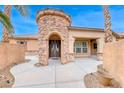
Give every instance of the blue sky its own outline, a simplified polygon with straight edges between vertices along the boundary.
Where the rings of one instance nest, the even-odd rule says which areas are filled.
[[[72,22],[72,26],[86,27],[97,28],[104,28],[104,18],[102,8],[102,6],[98,5],[94,6],[96,5],[36,5],[30,6],[30,5],[28,6],[29,10],[29,17],[27,18],[22,17],[18,12],[18,10],[17,12],[13,6],[11,17],[11,21],[13,25],[15,30],[15,34],[37,34],[38,32],[38,27],[35,20],[36,20],[36,17],[37,11],[42,10],[46,8],[50,8],[63,10],[66,13],[71,16]],[[112,30],[116,32],[124,32],[124,6],[119,6],[119,5],[117,6],[110,6],[111,19],[112,23]],[[2,26],[0,23],[0,40],[2,36]],[[4,6],[0,6],[0,9],[3,10]]]

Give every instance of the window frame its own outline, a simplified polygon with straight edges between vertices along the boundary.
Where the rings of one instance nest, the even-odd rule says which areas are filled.
[[[74,53],[77,54],[88,54],[89,48],[88,50],[89,46],[88,43],[89,45],[88,40],[76,40],[74,44]],[[77,53],[76,50],[77,49],[76,44],[79,43],[81,47],[81,49],[80,53]],[[82,49],[85,49],[86,47],[87,51],[86,53],[82,51],[84,50]],[[86,46],[84,48],[83,43],[84,41],[86,44]]]
[[[17,44],[26,45],[27,45],[27,41],[17,41]],[[23,42],[23,43],[22,44],[22,42]]]

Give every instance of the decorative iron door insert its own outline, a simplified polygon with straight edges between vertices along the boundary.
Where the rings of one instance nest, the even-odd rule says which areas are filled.
[[[49,43],[49,57],[60,57],[60,50],[61,52],[60,46],[60,42],[61,44],[60,40],[50,40]]]

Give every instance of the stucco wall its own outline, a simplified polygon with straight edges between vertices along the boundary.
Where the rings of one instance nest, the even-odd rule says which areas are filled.
[[[94,31],[90,30],[92,31],[84,30],[69,30],[69,34],[71,38],[71,35],[73,37],[77,37],[90,38],[97,38],[102,37],[100,38],[104,37],[104,32],[100,31],[102,32],[98,31]]]
[[[117,80],[122,86],[123,88],[124,86],[124,40],[120,40],[120,41],[112,43],[105,44],[103,56],[103,67]]]
[[[11,44],[7,44],[4,43],[0,44],[0,69],[6,68],[6,67],[15,63],[19,63],[24,61],[25,59],[25,51],[26,49],[24,45]]]
[[[17,40],[15,39],[9,39],[9,43],[12,44],[16,44],[17,42]]]
[[[38,40],[28,40],[27,45],[27,51],[32,52],[38,51],[39,49]]]
[[[20,40],[16,39],[11,39],[9,40],[10,44],[17,44],[17,41],[26,41],[27,42],[26,47],[26,49],[27,47],[26,52],[37,52],[39,48],[38,42],[37,38],[36,40],[31,39],[33,40],[23,39],[18,39]]]

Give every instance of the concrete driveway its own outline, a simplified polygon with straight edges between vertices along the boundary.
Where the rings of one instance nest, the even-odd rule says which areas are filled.
[[[83,78],[87,73],[94,72],[96,71],[97,65],[103,63],[100,61],[98,61],[94,58],[88,58],[76,59],[75,62],[72,62],[64,65],[60,64],[60,61],[58,60],[51,60],[50,58],[49,65],[50,66],[36,67],[33,65],[36,63],[38,63],[38,56],[26,56],[26,59],[28,59],[32,60],[26,63],[20,64],[16,66],[14,66],[11,70],[11,71],[15,78],[15,85],[14,83],[13,87],[28,88],[62,88],[84,88],[85,86],[83,80]]]

